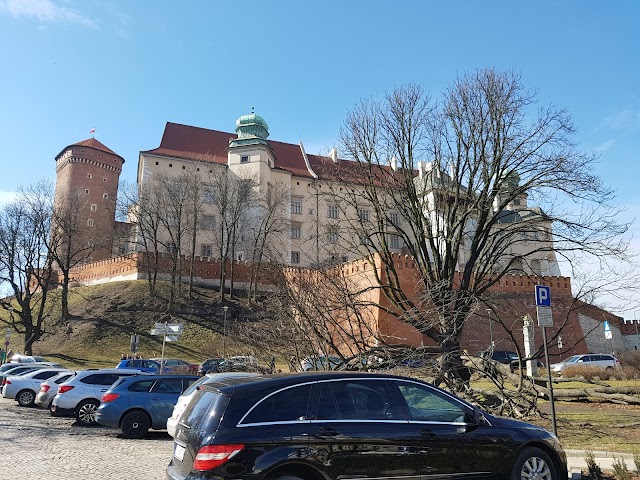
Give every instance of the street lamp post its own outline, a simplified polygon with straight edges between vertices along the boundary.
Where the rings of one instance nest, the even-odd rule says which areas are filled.
[[[223,308],[224,312],[223,327],[223,358],[226,358],[226,322],[228,306],[224,306]]]
[[[492,329],[492,311],[491,309],[487,309],[486,311],[488,316],[489,321],[490,341],[490,347],[492,351],[494,347],[494,343]]]

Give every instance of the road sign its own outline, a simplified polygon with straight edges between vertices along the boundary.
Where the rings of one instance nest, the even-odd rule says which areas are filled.
[[[166,337],[166,341],[169,342],[174,342],[178,341],[178,335],[167,335]]]
[[[608,321],[604,321],[603,325],[604,325],[605,340],[606,339],[612,339],[612,332]]]
[[[159,333],[151,333],[154,334],[163,335],[165,331],[168,334],[181,334],[183,331],[183,324],[175,324],[155,323],[155,327],[151,332],[155,331]]]
[[[548,306],[537,306],[536,308],[537,312],[538,326],[543,327],[553,327],[552,307]]]
[[[7,347],[8,345],[9,347],[10,342],[9,341],[5,341],[4,345]]]
[[[551,307],[551,300],[550,287],[543,286],[539,285],[536,285],[535,288],[536,306],[540,306]]]
[[[536,309],[538,322],[538,326],[543,327],[553,327],[550,287],[536,285],[535,289]]]
[[[135,354],[138,350],[138,348],[140,340],[140,335],[131,335],[130,340],[130,351]]]

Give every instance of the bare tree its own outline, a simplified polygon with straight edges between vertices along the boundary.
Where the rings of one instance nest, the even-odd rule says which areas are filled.
[[[139,185],[123,183],[120,188],[120,199],[119,208],[120,214],[135,225],[133,244],[136,251],[142,251],[146,262],[145,267],[150,295],[155,297],[157,280],[160,267],[159,263],[160,259],[159,252],[161,241],[160,235],[162,212],[162,202],[163,192],[160,184],[152,180]]]
[[[55,280],[53,269],[53,259],[49,252],[52,213],[50,187],[45,181],[29,188],[21,191],[17,200],[3,207],[0,211],[0,282],[9,286],[14,296],[0,299],[0,306],[11,313],[8,323],[15,331],[24,336],[24,351],[28,354],[32,354],[32,346],[44,333],[44,320],[49,315],[48,289]],[[16,321],[14,314],[18,317]]]
[[[290,226],[288,211],[291,199],[290,186],[278,182],[269,187],[265,200],[258,202],[253,211],[251,224],[255,226],[252,235],[251,271],[248,296],[251,301],[256,299],[260,277],[260,272],[265,258],[279,264],[286,263],[281,256],[282,252],[270,244],[273,241],[281,244],[284,236],[288,233]]]
[[[556,256],[577,251],[600,258],[618,258],[627,261],[626,245],[619,237],[628,227],[618,222],[615,208],[609,205],[614,195],[593,173],[594,156],[580,153],[571,139],[575,130],[566,111],[550,106],[536,106],[535,94],[524,89],[517,75],[488,69],[466,75],[452,83],[440,103],[432,103],[420,86],[411,85],[394,90],[382,101],[364,101],[348,115],[340,137],[344,150],[353,162],[327,163],[321,177],[350,180],[329,193],[344,214],[340,230],[344,241],[350,241],[353,251],[377,253],[383,261],[377,279],[396,316],[430,338],[447,353],[440,379],[459,389],[467,378],[460,359],[460,336],[465,323],[504,275],[512,273],[547,274],[533,261],[552,262]],[[403,287],[393,256],[397,253],[410,254],[418,272],[422,301],[418,302]],[[544,210],[527,205],[533,200],[541,203]],[[366,208],[367,215],[356,214]]]
[[[66,193],[56,192],[55,200],[51,209],[52,215],[52,231],[49,237],[49,252],[62,275],[61,290],[61,317],[65,322],[69,316],[68,299],[69,293],[70,273],[72,268],[89,260],[95,251],[111,251],[113,237],[96,236],[86,222],[88,206],[84,195],[78,191]],[[114,222],[109,216],[113,209],[106,207],[101,209],[108,216],[94,220],[97,222]],[[50,196],[49,192],[42,193]]]

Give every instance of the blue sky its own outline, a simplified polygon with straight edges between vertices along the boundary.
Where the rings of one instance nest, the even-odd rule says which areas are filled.
[[[96,138],[126,159],[122,178],[135,181],[138,152],[158,147],[166,121],[232,132],[235,120],[253,107],[269,122],[271,139],[288,142],[303,141],[311,154],[334,145],[346,113],[362,98],[380,95],[397,85],[418,81],[436,97],[458,75],[487,66],[518,71],[525,86],[538,90],[540,102],[566,107],[574,119],[581,150],[599,152],[598,174],[618,192],[618,202],[626,208],[625,220],[640,217],[640,194],[638,190],[640,139],[640,3],[635,0],[617,1],[383,1],[231,1],[195,0],[187,2],[156,0],[0,0],[0,46],[2,66],[0,77],[0,143],[4,176],[0,176],[0,199],[10,197],[17,187],[45,177],[55,178],[54,158],[66,145],[89,138],[91,128],[96,127]],[[635,237],[640,238],[640,228],[634,224]],[[640,241],[633,241],[640,252]]]

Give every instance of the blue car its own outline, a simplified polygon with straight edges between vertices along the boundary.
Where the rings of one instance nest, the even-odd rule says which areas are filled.
[[[96,423],[114,428],[121,428],[124,438],[143,438],[150,429],[161,430],[166,428],[167,420],[171,415],[181,393],[200,377],[193,375],[155,375],[143,377],[137,376],[121,378],[117,381],[103,394],[100,405],[95,414]]]
[[[158,373],[160,370],[160,363],[156,361],[152,360],[144,359],[128,359],[124,360],[121,360],[115,368],[134,369],[149,373]]]

